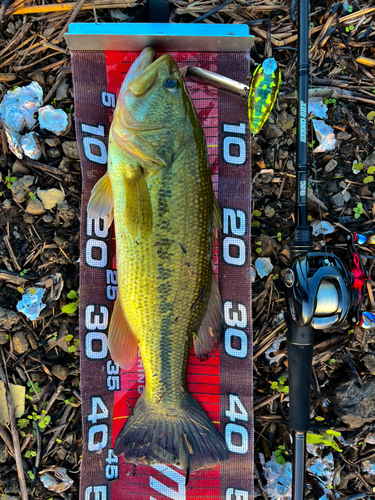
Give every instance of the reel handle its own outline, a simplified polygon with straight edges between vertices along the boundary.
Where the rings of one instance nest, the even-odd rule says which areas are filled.
[[[292,430],[301,433],[305,433],[309,430],[310,424],[310,388],[314,334],[314,328],[311,326],[298,326],[293,322],[288,313],[285,313],[285,319],[288,327],[287,340],[288,363],[289,379],[289,425]]]

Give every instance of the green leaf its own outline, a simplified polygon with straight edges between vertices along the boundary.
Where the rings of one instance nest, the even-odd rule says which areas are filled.
[[[375,173],[375,166],[370,166],[367,171],[368,174],[372,174]]]
[[[355,220],[356,219],[358,219],[361,215],[362,214],[356,213],[354,215]]]
[[[26,458],[30,458],[31,456],[31,451],[26,451],[25,456]]]
[[[256,222],[252,222],[251,225],[252,228],[256,228],[260,226],[260,222],[258,221],[254,221]]]
[[[370,121],[374,119],[375,117],[375,111],[372,111],[368,113],[366,117],[368,121]]]
[[[252,216],[254,217],[258,217],[262,215],[260,211],[259,210],[255,210],[252,212]]]
[[[289,386],[285,386],[282,388],[282,392],[286,393],[284,394],[289,394]]]
[[[78,302],[72,302],[62,307],[61,311],[67,314],[71,314],[73,313],[77,310],[78,304]]]
[[[363,181],[366,184],[373,182],[374,178],[373,176],[368,176],[364,178]]]
[[[285,451],[285,446],[281,445],[279,445],[278,448],[280,450]]]
[[[255,252],[259,254],[260,253],[262,252],[262,249],[258,247],[258,248],[255,249]]]
[[[70,290],[67,295],[67,296],[69,299],[73,299],[77,298],[77,294],[76,291],[72,290]]]
[[[26,428],[29,424],[29,420],[27,419],[19,419],[17,422],[17,426],[21,428],[20,429]]]
[[[325,420],[324,417],[318,416],[314,418],[316,419],[314,420],[320,421],[324,421]]]
[[[281,376],[279,379],[280,384],[282,384],[282,385],[286,382],[287,378],[285,376]]]
[[[283,465],[281,464],[285,464],[286,461],[285,460],[283,456],[281,455],[276,457],[276,461],[277,463]]]
[[[68,352],[74,352],[76,351],[76,347],[73,345],[68,347]]]
[[[68,342],[72,340],[73,339],[73,335],[69,334],[65,336],[65,340]]]
[[[276,390],[278,386],[278,382],[276,381],[275,381],[271,383],[271,388],[272,390]]]

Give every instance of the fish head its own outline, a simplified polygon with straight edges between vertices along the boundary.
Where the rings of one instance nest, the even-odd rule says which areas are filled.
[[[119,145],[138,158],[145,168],[157,169],[171,163],[186,142],[192,139],[190,134],[192,122],[199,123],[197,117],[186,88],[184,80],[174,59],[168,54],[164,54],[153,62],[154,49],[148,47],[141,54],[130,69],[120,91],[112,128],[113,135]]]

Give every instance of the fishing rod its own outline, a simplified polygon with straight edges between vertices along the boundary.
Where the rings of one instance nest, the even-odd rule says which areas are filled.
[[[309,0],[299,0],[298,17],[298,48],[297,81],[298,107],[297,116],[295,229],[290,246],[292,265],[284,271],[287,309],[285,316],[288,329],[287,336],[287,344],[289,379],[289,424],[293,437],[292,481],[292,500],[303,500],[305,495],[306,435],[310,427],[310,387],[314,338],[316,330],[332,331],[349,326],[359,325],[365,328],[375,328],[375,316],[369,312],[361,312],[361,307],[364,297],[367,277],[360,258],[355,247],[355,243],[373,242],[374,237],[373,233],[359,235],[354,233],[347,236],[347,240],[350,259],[348,266],[333,254],[326,252],[314,251],[311,229],[308,225],[307,213],[308,139],[307,141],[308,125],[309,55]],[[294,12],[296,0],[292,1],[290,18],[295,21]]]

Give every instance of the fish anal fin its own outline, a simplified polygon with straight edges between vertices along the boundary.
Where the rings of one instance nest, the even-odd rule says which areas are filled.
[[[112,359],[125,370],[129,370],[133,366],[136,361],[138,348],[138,342],[128,322],[121,303],[120,295],[116,300],[110,323],[108,337],[108,344]]]
[[[111,183],[108,173],[106,173],[95,185],[92,190],[90,199],[87,206],[87,211],[88,217],[93,219],[102,218],[109,216],[109,226],[113,220],[113,195]]]
[[[197,338],[194,336],[194,346],[195,354],[202,360],[207,359],[212,351],[219,343],[222,323],[221,299],[218,285],[214,273],[212,273],[211,292],[206,312],[198,333]]]
[[[150,196],[144,174],[140,167],[135,167],[133,174],[134,175],[125,177],[125,189],[126,193],[125,208],[125,223],[131,234],[134,236],[139,232],[142,237],[147,237],[150,235],[152,228],[152,208]]]

